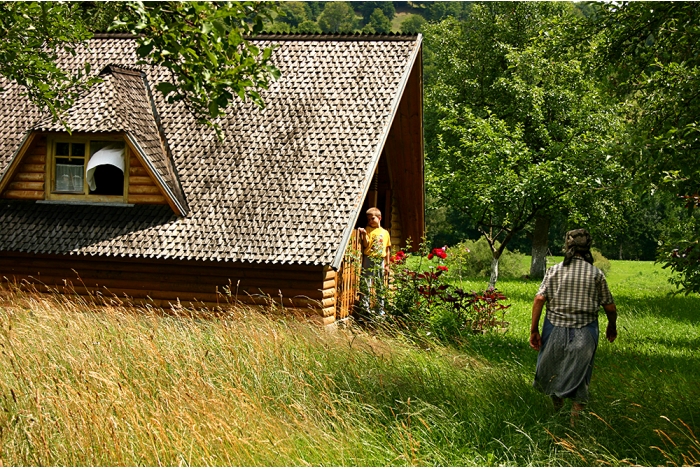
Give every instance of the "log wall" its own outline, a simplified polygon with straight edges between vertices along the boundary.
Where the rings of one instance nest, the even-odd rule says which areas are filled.
[[[158,204],[163,205],[167,204],[167,200],[163,195],[152,179],[147,170],[138,158],[132,156],[129,160],[129,169],[127,202],[133,204]]]
[[[2,194],[2,198],[13,199],[38,200],[43,200],[45,196],[46,165],[47,157],[47,141],[45,136],[36,136],[30,143],[18,165],[14,170],[12,177]]]
[[[406,247],[406,241],[403,236],[401,224],[401,219],[400,212],[398,207],[399,203],[398,199],[392,193],[391,204],[392,205],[390,231],[391,238],[392,252],[397,252]],[[420,243],[420,239],[418,241],[411,240],[414,249],[418,247],[416,243]]]
[[[87,296],[116,296],[123,300],[128,299],[136,305],[147,305],[166,308],[178,302],[185,306],[209,308],[239,302],[252,305],[268,305],[272,303],[290,309],[295,313],[302,313],[325,325],[335,322],[336,300],[336,272],[319,266],[259,265],[247,263],[234,263],[138,260],[118,258],[79,256],[36,255],[0,252],[0,279],[1,283],[27,281],[41,291],[57,289],[62,292],[66,285],[71,285],[76,294]]]

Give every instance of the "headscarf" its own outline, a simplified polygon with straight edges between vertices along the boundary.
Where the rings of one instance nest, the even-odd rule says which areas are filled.
[[[564,265],[568,266],[576,254],[578,254],[586,261],[591,264],[593,264],[593,258],[591,253],[592,237],[586,229],[576,229],[567,232],[565,236],[565,248]]]

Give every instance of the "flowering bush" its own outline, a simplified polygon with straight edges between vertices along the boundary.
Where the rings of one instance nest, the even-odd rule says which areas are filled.
[[[439,263],[447,260],[448,246],[431,250],[421,249],[420,258],[414,269],[408,267],[416,263],[407,263],[410,255],[402,251],[394,256],[392,288],[388,294],[387,312],[390,318],[398,321],[414,329],[424,330],[426,334],[433,334],[440,339],[447,340],[477,331],[490,331],[502,326],[505,312],[509,307],[501,302],[507,298],[495,289],[488,289],[481,293],[467,292],[451,284],[445,275],[449,270],[448,266]]]

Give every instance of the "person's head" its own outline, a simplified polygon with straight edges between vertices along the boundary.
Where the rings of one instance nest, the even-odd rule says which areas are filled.
[[[375,228],[380,227],[381,220],[382,216],[381,215],[381,211],[375,207],[373,207],[368,209],[366,213],[368,226]]]
[[[578,255],[591,264],[593,264],[593,258],[591,252],[592,238],[589,232],[585,229],[576,229],[567,232],[565,236],[565,249],[564,265],[568,265],[575,256]]]

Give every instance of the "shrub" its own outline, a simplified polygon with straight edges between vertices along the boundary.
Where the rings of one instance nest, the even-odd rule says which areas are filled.
[[[450,262],[447,264],[450,269],[450,278],[454,279],[488,277],[490,276],[492,257],[493,258],[489,245],[485,237],[481,237],[478,241],[466,240],[450,248]],[[525,274],[522,267],[524,255],[516,251],[512,252],[507,249],[505,249],[499,261],[499,278],[515,278],[520,277]]]
[[[611,268],[611,264],[609,260],[605,257],[602,254],[597,248],[592,248],[591,251],[593,258],[594,262],[594,266],[601,270],[603,273],[607,274]]]

